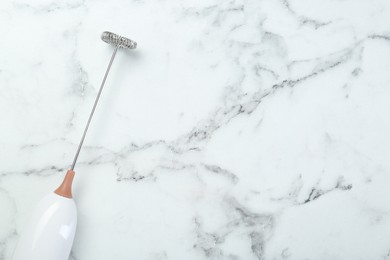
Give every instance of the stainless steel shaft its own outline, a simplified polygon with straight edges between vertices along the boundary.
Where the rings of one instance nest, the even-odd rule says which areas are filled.
[[[106,42],[115,46],[115,48],[112,55],[108,66],[103,79],[90,114],[82,136],[72,163],[71,168],[72,172],[74,169],[76,164],[87,133],[89,126],[91,122],[98,103],[103,89],[108,75],[114,60],[117,52],[119,48],[133,49],[137,47],[137,43],[129,39],[110,32],[105,31],[101,36],[102,40]]]

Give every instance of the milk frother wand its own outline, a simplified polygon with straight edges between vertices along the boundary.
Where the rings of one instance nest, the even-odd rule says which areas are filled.
[[[99,100],[113,61],[119,48],[132,49],[136,49],[137,43],[129,39],[110,32],[106,31],[102,33],[101,38],[104,42],[115,46],[115,47],[96,98],[74,158],[70,170],[68,170],[61,185],[52,193],[43,198],[37,206],[28,225],[25,228],[19,240],[13,256],[13,260],[68,260],[73,242],[77,224],[77,210],[76,205],[72,197],[71,187],[75,173],[74,169],[87,132]]]

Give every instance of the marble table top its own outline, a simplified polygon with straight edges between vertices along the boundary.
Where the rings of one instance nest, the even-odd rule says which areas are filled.
[[[198,1],[166,0],[157,1],[135,0],[92,1],[88,0],[55,1],[51,0],[9,0],[0,2],[0,258],[9,260],[24,224],[39,200],[58,186],[70,165],[113,48],[100,40],[101,31],[110,30],[139,42],[135,51],[119,50],[75,169],[74,198],[78,206],[78,228],[70,260],[128,259],[159,260],[226,259],[230,260],[329,259],[390,259],[390,1],[320,0],[315,1],[267,0]]]

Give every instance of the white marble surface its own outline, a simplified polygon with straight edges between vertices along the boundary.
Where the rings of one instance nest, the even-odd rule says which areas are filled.
[[[52,0],[5,0],[0,3],[0,259],[9,259],[21,230],[35,204],[59,184],[72,159],[90,109],[113,49],[99,39],[102,30],[110,30],[137,40],[139,48],[135,51],[119,51],[81,155],[74,186],[74,194],[79,210],[79,225],[70,259],[153,259],[157,260],[224,259],[235,260],[270,259],[390,259],[390,1],[320,0],[311,1],[269,0],[228,1],[134,0],[95,1],[87,0],[56,1]]]

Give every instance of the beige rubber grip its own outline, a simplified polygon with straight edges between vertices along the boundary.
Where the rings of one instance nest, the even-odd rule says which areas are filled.
[[[55,193],[61,196],[68,198],[72,198],[72,184],[75,173],[74,171],[70,170],[68,170],[61,185],[55,190]]]

